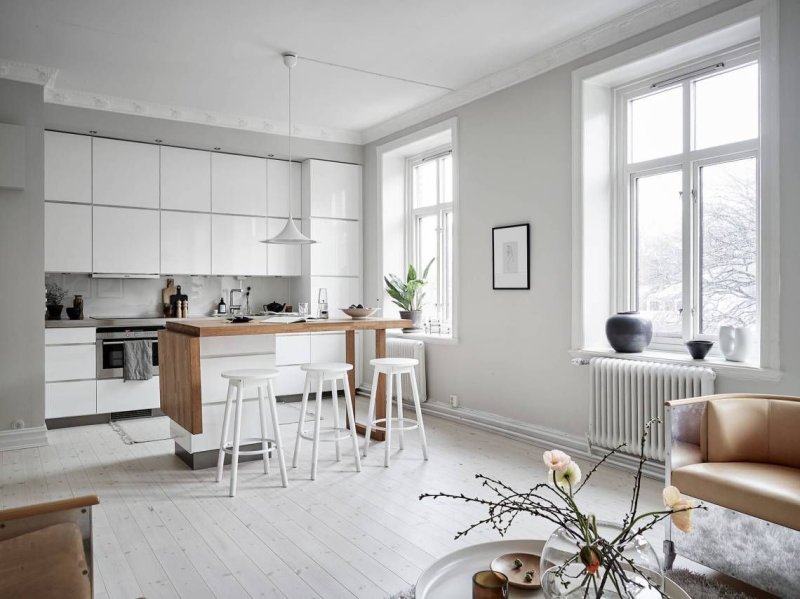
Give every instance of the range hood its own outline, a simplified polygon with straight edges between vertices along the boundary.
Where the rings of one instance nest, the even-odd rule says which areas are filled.
[[[92,273],[90,277],[100,279],[159,279],[161,275],[157,274],[143,274],[121,273]]]

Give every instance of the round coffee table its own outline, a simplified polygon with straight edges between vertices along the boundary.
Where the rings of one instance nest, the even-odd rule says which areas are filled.
[[[453,552],[436,561],[421,574],[416,584],[416,599],[435,599],[470,598],[472,591],[472,576],[475,572],[488,569],[493,559],[502,554],[517,552],[541,554],[545,540],[502,540],[473,545]],[[512,599],[525,598],[544,598],[542,590],[528,591],[510,587],[508,596]],[[666,594],[672,599],[691,599],[687,593],[667,578],[665,588]],[[653,596],[659,598],[660,594],[653,592]]]

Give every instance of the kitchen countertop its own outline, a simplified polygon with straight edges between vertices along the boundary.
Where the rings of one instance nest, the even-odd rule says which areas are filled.
[[[246,323],[234,323],[212,318],[194,320],[190,319],[170,319],[166,324],[166,329],[173,332],[196,337],[253,335],[319,332],[338,332],[347,331],[404,328],[411,325],[411,320],[377,318],[355,319],[323,319],[291,324],[265,323],[260,321],[262,317],[255,317],[253,321]]]
[[[154,317],[152,318],[86,318],[82,320],[45,320],[45,328],[70,328],[93,327],[143,326],[164,326],[168,322],[176,321],[180,322],[209,320],[214,321],[218,321],[222,318],[216,317],[197,317],[185,319],[171,318],[160,318]]]

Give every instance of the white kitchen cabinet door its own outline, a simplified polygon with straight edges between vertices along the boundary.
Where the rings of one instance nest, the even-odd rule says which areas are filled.
[[[160,272],[170,274],[187,274],[206,275],[211,273],[211,214],[180,212],[161,210],[161,251]]]
[[[285,334],[275,336],[276,341],[275,345],[276,365],[282,366],[289,365],[305,364],[311,361],[310,352],[310,335],[306,334]]]
[[[146,274],[157,274],[159,270],[159,212],[155,210],[146,210],[95,206],[93,218],[93,273]]]
[[[304,191],[309,194],[310,216],[350,219],[361,219],[361,203],[362,169],[360,165],[349,164],[317,160],[309,160],[304,163],[305,168],[303,182]]]
[[[44,136],[45,156],[44,160],[45,176],[45,200],[84,203],[92,203],[92,138],[87,136],[45,131]]]
[[[160,155],[161,167],[160,173],[161,209],[168,209],[207,212],[211,211],[211,152],[165,146],[162,146]]]
[[[267,216],[267,188],[266,159],[244,156],[216,153],[212,153],[211,165],[212,171],[211,179],[212,187],[211,197],[212,211],[216,213],[261,216]]]
[[[312,218],[310,232],[312,237],[317,243],[310,245],[310,273],[313,277],[317,275],[336,276],[358,276],[361,272],[361,221],[355,221],[319,218]]]
[[[219,275],[249,275],[264,276],[266,272],[266,260],[267,254],[266,245],[258,242],[266,238],[266,219],[241,216],[218,215],[214,214],[212,218],[212,274]]]
[[[45,345],[89,344],[95,345],[96,339],[96,327],[67,327],[65,328],[45,328]]]
[[[46,383],[45,388],[45,416],[48,419],[96,414],[96,381],[81,381]]]
[[[52,272],[88,273],[92,272],[92,206],[83,204],[65,204],[45,202],[45,272]]]
[[[159,378],[157,376],[145,381],[125,381],[121,379],[106,379],[97,381],[97,414],[156,408],[160,408],[160,395]]]
[[[152,208],[159,208],[159,146],[150,144],[98,138],[93,138],[93,204]]]
[[[96,379],[96,349],[95,345],[79,345],[45,346],[45,382],[92,379]]]
[[[302,271],[301,246],[297,245],[273,244],[267,244],[267,275],[274,276],[300,276]],[[269,218],[267,221],[267,238],[275,237],[283,228],[288,220]],[[295,219],[295,224],[299,226],[301,221]]]
[[[319,289],[324,287],[327,291],[330,318],[346,318],[339,308],[347,308],[352,304],[368,306],[374,306],[374,302],[362,297],[361,279],[357,277],[318,277],[312,276],[310,280],[311,294],[310,298],[312,315],[317,315],[318,305]]]
[[[289,197],[290,193],[289,186],[289,172],[288,161],[267,159],[267,214],[271,217],[289,217]],[[292,191],[292,216],[299,219],[302,215],[301,205],[302,187],[302,167],[300,163],[292,162],[291,171]]]

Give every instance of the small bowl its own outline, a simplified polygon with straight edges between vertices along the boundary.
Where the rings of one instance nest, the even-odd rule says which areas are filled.
[[[713,341],[701,340],[693,340],[686,343],[687,348],[693,359],[701,360],[705,358],[713,345]]]
[[[80,309],[75,307],[67,307],[66,312],[70,320],[75,320],[80,319]]]
[[[340,310],[353,319],[364,319],[369,317],[373,315],[377,312],[377,308],[342,308]]]

